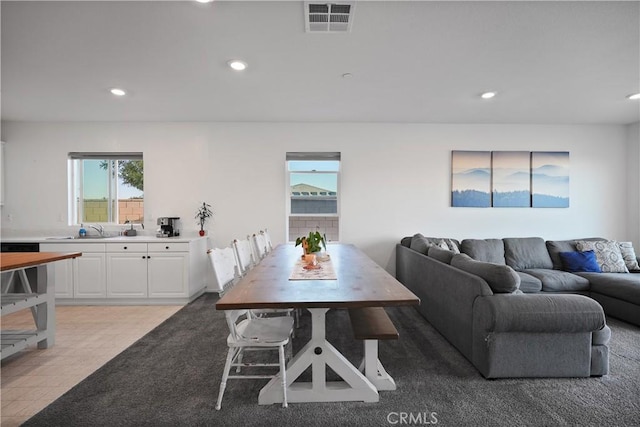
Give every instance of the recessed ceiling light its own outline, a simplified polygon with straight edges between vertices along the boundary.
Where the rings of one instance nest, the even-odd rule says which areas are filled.
[[[352,78],[353,76],[353,74],[351,73],[344,73],[343,75],[342,73],[342,77],[348,79],[348,78]]]
[[[113,95],[118,96],[122,96],[126,95],[126,93],[123,89],[117,88],[114,88],[110,89],[110,91]]]
[[[230,60],[232,61],[228,61],[228,65],[234,70],[237,71],[241,71],[245,70],[248,66],[246,62],[239,60]]]
[[[485,92],[480,95],[482,99],[490,99],[496,96],[496,92]]]
[[[199,3],[208,3],[213,2],[213,0],[195,0]]]
[[[628,95],[627,98],[631,100],[636,100],[640,99],[640,93],[636,93],[634,94]]]

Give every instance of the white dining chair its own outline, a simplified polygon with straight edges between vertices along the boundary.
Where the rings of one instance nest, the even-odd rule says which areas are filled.
[[[225,314],[230,333],[227,339],[228,351],[215,410],[220,410],[223,396],[228,379],[252,379],[273,378],[279,375],[281,380],[283,391],[283,407],[287,407],[286,380],[286,368],[285,347],[290,343],[290,339],[293,329],[293,319],[287,316],[263,318],[255,318],[251,316],[248,310],[227,310]],[[242,362],[242,356],[245,351],[259,351],[262,350],[278,350],[279,356],[279,363]],[[279,373],[274,375],[261,374],[257,375],[230,375],[230,370],[236,367],[236,374],[240,367],[246,368],[251,367],[273,367],[279,365]]]
[[[253,267],[255,263],[253,256],[253,252],[251,248],[251,242],[248,240],[239,239],[234,239],[232,245],[236,258],[237,265],[238,269],[238,275],[243,278]]]
[[[244,277],[251,269],[254,265],[250,243],[248,240],[236,240],[233,241],[232,245],[235,251],[235,254],[238,267],[239,276]],[[299,326],[299,312],[292,308],[286,308],[282,309],[252,309],[251,311],[254,316],[258,317],[273,316],[286,315],[294,317],[296,326]]]
[[[273,246],[271,238],[267,228],[265,228],[264,231],[261,231],[262,235],[263,234],[265,241],[265,247],[266,253],[270,253],[273,249]]]
[[[222,294],[234,285],[237,277],[236,272],[236,261],[234,251],[230,246],[225,248],[216,248],[208,250],[208,254],[213,271],[217,284],[217,291],[220,296]]]
[[[254,253],[256,256],[256,263],[259,263],[266,255],[266,242],[263,234],[258,233],[251,236],[251,241],[253,245]]]

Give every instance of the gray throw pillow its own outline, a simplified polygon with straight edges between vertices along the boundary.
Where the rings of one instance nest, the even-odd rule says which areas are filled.
[[[630,271],[636,271],[640,270],[640,268],[632,242],[619,242],[619,246],[624,260],[627,268]]]
[[[577,249],[582,252],[591,250],[595,252],[596,259],[603,273],[605,272],[618,273],[628,273],[628,271],[617,241],[577,241],[576,244]]]
[[[455,255],[453,251],[443,249],[439,247],[433,246],[428,248],[428,256],[445,263],[450,265],[452,257]]]
[[[509,266],[472,260],[467,254],[455,254],[451,261],[451,265],[462,270],[476,275],[484,279],[488,284],[494,293],[512,293],[519,290],[520,282],[520,276]]]

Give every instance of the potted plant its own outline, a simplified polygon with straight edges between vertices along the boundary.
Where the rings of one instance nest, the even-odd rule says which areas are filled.
[[[326,252],[326,240],[318,231],[312,232],[311,231],[308,236],[301,236],[296,239],[295,246],[302,245],[304,252],[303,256],[310,253],[320,252],[324,248]]]
[[[195,218],[198,219],[198,223],[200,226],[199,236],[205,236],[204,226],[207,219],[213,216],[213,212],[210,205],[205,202],[204,201],[197,211]]]

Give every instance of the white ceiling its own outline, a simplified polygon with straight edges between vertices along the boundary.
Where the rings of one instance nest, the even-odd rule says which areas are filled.
[[[1,2],[1,111],[3,120],[40,121],[214,121],[479,123],[624,124],[640,121],[640,102],[624,98],[640,91],[640,1],[506,2],[358,1],[351,33],[305,33],[302,1],[218,1],[205,5],[194,2],[139,1]],[[232,72],[225,63],[235,57],[249,63],[249,68],[241,73]],[[114,98],[107,89],[120,86],[130,92],[126,98]],[[499,92],[495,99],[485,102],[477,96],[488,89]]]

